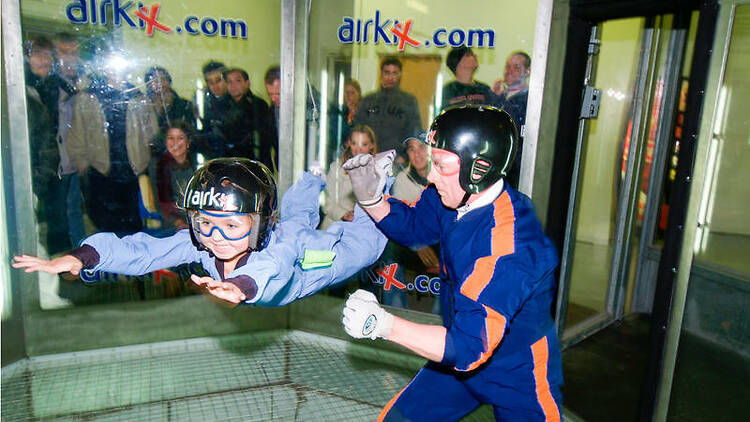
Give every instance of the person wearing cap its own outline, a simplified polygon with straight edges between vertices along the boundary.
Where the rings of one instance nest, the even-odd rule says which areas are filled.
[[[474,80],[474,75],[479,66],[478,61],[476,56],[470,48],[465,46],[453,47],[446,57],[446,65],[455,76],[455,80],[443,85],[441,110],[451,106],[466,104],[491,104],[493,97],[492,91],[489,86],[481,82]]]
[[[196,171],[186,187],[182,207],[185,212],[188,227],[169,237],[156,238],[142,232],[120,238],[112,233],[97,233],[85,239],[80,247],[61,257],[51,260],[25,255],[15,256],[12,266],[29,272],[40,271],[51,273],[69,272],[77,276],[82,270],[103,271],[127,275],[140,275],[186,263],[200,263],[209,276],[191,275],[192,282],[206,288],[208,293],[232,305],[242,303],[264,306],[281,306],[345,280],[362,268],[375,262],[385,246],[386,239],[369,217],[356,206],[352,222],[337,222],[325,231],[313,230],[319,223],[318,199],[324,183],[321,178],[306,172],[287,192],[281,202],[280,222],[276,224],[277,214],[276,183],[269,169],[260,162],[241,158],[222,158],[209,161]],[[376,159],[388,166],[393,159],[392,155]]]
[[[426,178],[429,171],[430,159],[425,142],[426,131],[407,137],[403,142],[403,148],[408,158],[408,166],[396,176],[391,191],[391,196],[407,203],[412,203],[418,200],[422,192],[429,183]],[[415,245],[410,248],[406,248],[393,241],[389,241],[383,254],[376,265],[379,274],[390,274],[396,282],[408,285],[406,269],[408,268],[418,274],[426,272],[437,274],[439,262],[436,254],[431,245]],[[407,293],[396,284],[389,284],[374,291],[381,296],[383,305],[404,308],[408,308]]]
[[[385,175],[375,161],[366,156],[355,156],[345,164],[359,203],[389,238],[405,245],[440,243],[440,293],[443,325],[420,324],[392,315],[380,306],[372,294],[360,290],[350,296],[345,305],[342,322],[347,333],[356,338],[385,339],[412,350],[429,361],[406,387],[384,407],[379,420],[458,420],[485,402],[492,405],[497,420],[560,421],[562,376],[560,350],[551,313],[557,283],[555,277],[558,255],[551,241],[544,235],[530,199],[503,181],[513,161],[518,135],[514,124],[507,112],[491,107],[469,105],[446,109],[433,121],[427,141],[431,148],[432,166],[427,178],[432,183],[415,203],[410,205],[377,193]]]

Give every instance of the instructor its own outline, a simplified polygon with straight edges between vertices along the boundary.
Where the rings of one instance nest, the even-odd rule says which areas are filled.
[[[483,403],[491,403],[497,420],[560,421],[562,376],[559,345],[551,315],[551,306],[555,296],[557,255],[552,243],[544,236],[530,199],[503,182],[512,165],[517,145],[518,134],[510,116],[504,111],[491,107],[472,105],[448,108],[436,118],[426,141],[431,147],[432,167],[427,178],[430,183],[416,203],[409,205],[381,194],[386,175],[379,163],[370,156],[358,154],[345,163],[357,200],[387,236],[405,246],[440,244],[442,326],[418,324],[392,315],[382,309],[372,293],[360,290],[351,295],[345,305],[343,321],[347,333],[356,338],[385,339],[406,347],[430,361],[403,390],[386,405],[378,420],[458,420]]]

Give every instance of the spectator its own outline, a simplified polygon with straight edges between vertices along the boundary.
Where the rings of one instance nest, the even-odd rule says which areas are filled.
[[[32,188],[38,200],[38,219],[46,224],[46,234],[43,241],[48,253],[52,255],[69,249],[71,245],[67,227],[66,198],[69,180],[64,181],[58,177],[60,154],[56,140],[58,124],[58,112],[60,93],[63,88],[70,89],[53,71],[54,57],[54,47],[49,39],[42,37],[27,40],[24,48],[27,107],[32,173]]]
[[[158,121],[151,101],[125,80],[125,68],[127,64],[124,58],[115,52],[100,55],[102,62],[101,73],[93,77],[87,90],[74,98],[72,120],[67,143],[67,152],[72,164],[82,177],[82,184],[87,213],[98,230],[124,234],[138,232],[142,227],[139,207],[140,199],[138,176],[145,173],[151,157],[150,145],[158,130]]]
[[[342,117],[342,123],[340,126],[341,137],[336,139],[342,139],[341,145],[348,139],[361,101],[361,87],[357,80],[349,78],[345,83],[344,90],[344,103],[343,108],[340,113]]]
[[[271,112],[273,131],[278,134],[279,126],[278,124],[279,120],[280,98],[280,67],[276,64],[268,69],[265,74],[264,80],[266,91],[271,102],[270,108]]]
[[[412,204],[418,201],[425,188],[430,184],[427,178],[431,165],[431,160],[425,140],[426,133],[422,133],[408,138],[405,142],[407,156],[409,157],[409,165],[406,170],[397,176],[392,189],[392,196]],[[424,268],[426,270],[432,274],[437,274],[439,263],[437,255],[431,246],[425,245],[420,247],[412,248],[415,252]]]
[[[162,212],[165,228],[180,229],[187,227],[183,212],[178,208],[177,204],[182,202],[182,196],[189,181],[196,169],[196,161],[191,150],[191,146],[194,135],[192,126],[187,122],[180,120],[175,120],[169,127],[166,134],[166,151],[159,159],[156,165],[156,180],[158,199]]]
[[[222,120],[222,130],[226,156],[244,157],[258,160],[273,170],[276,170],[277,137],[272,125],[270,111],[267,104],[251,92],[249,77],[246,71],[239,68],[232,68],[224,71],[224,77],[227,82],[228,92],[231,98],[230,105]]]
[[[528,95],[528,77],[530,73],[531,60],[528,54],[522,51],[518,51],[511,54],[506,61],[504,72],[503,79],[497,80],[493,86],[492,92],[497,95],[494,104],[509,113],[520,130],[525,123],[525,118],[526,106]]]
[[[356,124],[353,128],[341,158],[331,166],[326,178],[326,200],[324,208],[325,217],[322,224],[322,229],[326,228],[336,221],[352,221],[356,200],[352,192],[352,187],[348,176],[341,166],[345,161],[357,154],[376,154],[378,150],[377,138],[372,129],[366,125]]]
[[[423,191],[429,183],[426,178],[430,170],[430,159],[427,145],[423,142],[427,134],[423,132],[409,137],[403,142],[409,161],[408,167],[397,175],[391,191],[391,196],[407,203],[414,203],[418,201]],[[406,248],[393,241],[389,241],[379,263],[384,272],[392,272],[396,280],[406,285],[407,268],[416,274],[422,274],[426,272],[433,276],[437,275],[439,267],[439,260],[431,245],[422,245],[410,248]],[[392,286],[388,291],[383,290],[382,301],[384,305],[407,308],[406,293]],[[392,264],[396,264],[395,269],[389,268]]]
[[[172,78],[168,71],[161,67],[156,66],[148,69],[145,75],[145,80],[148,97],[153,104],[157,115],[160,130],[152,146],[155,160],[166,150],[165,141],[166,131],[174,120],[182,120],[189,123],[194,127],[197,116],[197,112],[192,102],[182,98],[171,88]]]
[[[88,83],[80,58],[80,51],[78,39],[67,33],[58,33],[53,40],[56,58],[56,73],[64,83],[59,90],[57,140],[60,158],[59,175],[61,181],[68,189],[63,193],[67,199],[65,208],[71,245],[78,245],[85,236],[85,231],[83,222],[82,199],[80,179],[76,170],[70,161],[66,149],[67,140],[72,121],[73,107],[73,98],[79,91],[84,90]]]
[[[442,96],[441,109],[454,105],[467,104],[491,104],[494,95],[488,85],[474,80],[473,77],[479,66],[476,56],[470,48],[465,46],[453,48],[446,57],[446,65],[455,76],[455,80],[446,84],[442,90]]]
[[[210,61],[203,66],[202,70],[205,82],[208,89],[203,92],[202,113],[202,126],[201,134],[204,142],[200,146],[200,152],[210,158],[216,158],[224,155],[223,136],[221,130],[223,117],[230,107],[230,98],[228,94],[226,82],[222,73],[226,70],[225,64],[214,61]]]
[[[364,97],[361,102],[355,115],[354,122],[368,125],[372,128],[379,142],[381,150],[401,150],[400,145],[401,141],[411,134],[416,133],[422,130],[422,124],[416,96],[403,91],[399,88],[402,72],[402,64],[396,57],[387,57],[382,61],[380,70],[381,86],[379,90]],[[403,166],[406,162],[406,157],[400,154],[396,161]]]
[[[518,129],[521,136],[519,140],[517,153],[510,173],[507,178],[508,182],[514,187],[518,187],[523,147],[523,138],[526,110],[528,95],[528,77],[530,73],[531,60],[528,54],[522,51],[518,51],[511,54],[507,59],[504,71],[503,79],[496,81],[493,87],[493,91],[497,96],[495,100],[495,105],[509,113],[513,119]]]

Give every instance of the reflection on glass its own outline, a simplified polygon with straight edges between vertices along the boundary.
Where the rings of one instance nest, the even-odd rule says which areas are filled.
[[[535,3],[504,4],[502,9],[491,2],[480,2],[469,8],[456,8],[452,1],[364,2],[345,3],[326,0],[311,3],[308,81],[312,100],[308,99],[308,153],[315,150],[315,156],[307,156],[308,165],[316,161],[327,173],[323,228],[335,221],[351,219],[355,201],[348,178],[340,166],[351,154],[395,150],[399,153],[395,165],[396,180],[391,192],[394,197],[410,202],[416,201],[427,183],[430,157],[415,141],[405,141],[424,133],[435,116],[447,106],[465,104],[487,104],[503,108],[514,118],[520,130],[524,122],[533,35],[537,7]],[[429,312],[438,312],[436,297],[439,292],[439,244],[413,251],[391,242],[378,263],[331,292],[339,296],[360,286],[376,292],[385,304]],[[522,148],[518,149],[514,169],[508,179],[513,185],[517,184]],[[362,137],[374,145],[363,146]]]
[[[226,155],[257,159],[272,169],[277,168],[278,139],[276,130],[278,83],[265,84],[268,70],[279,64],[279,36],[280,7],[277,1],[254,2],[250,5],[209,4],[190,0],[175,4],[159,4],[117,11],[109,3],[24,1],[22,5],[22,21],[33,191],[36,201],[40,256],[55,256],[70,250],[94,232],[112,232],[120,236],[142,231],[161,238],[186,227],[185,219],[177,205],[194,170],[205,160]],[[84,287],[77,277],[40,276],[41,307],[163,298],[191,294],[188,283],[190,268],[181,267],[136,277],[128,277],[102,273],[85,276],[96,283],[94,288]]]
[[[636,75],[640,49],[640,38],[643,25],[643,18],[608,21],[603,24],[595,84],[603,93],[598,118],[590,121],[588,136],[584,141],[584,155],[580,198],[575,212],[577,216],[573,262],[570,278],[569,297],[565,325],[570,327],[586,318],[604,311],[608,292],[611,266],[621,172],[624,172],[631,127],[629,120],[632,106],[631,94]]]

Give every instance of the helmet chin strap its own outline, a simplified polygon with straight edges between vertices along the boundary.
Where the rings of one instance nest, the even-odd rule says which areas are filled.
[[[459,208],[465,205],[466,205],[467,202],[471,195],[471,193],[467,192],[466,191],[462,199],[457,208]]]

